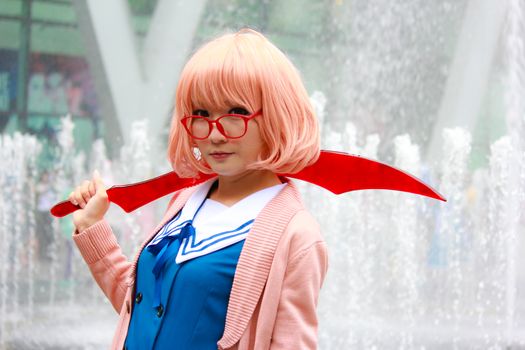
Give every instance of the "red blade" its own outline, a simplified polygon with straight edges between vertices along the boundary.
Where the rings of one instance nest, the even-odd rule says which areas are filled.
[[[322,151],[320,157],[316,163],[296,174],[287,174],[286,176],[306,181],[320,186],[336,194],[344,193],[357,190],[372,189],[380,189],[393,190],[407,192],[425,196],[439,200],[446,201],[446,199],[436,191],[417,178],[403,171],[391,166],[377,161],[354,155],[342,152],[326,151]]]
[[[174,172],[170,172],[151,179],[136,183],[124,185],[117,185],[110,187],[107,191],[109,201],[118,205],[126,212],[131,212],[153,201],[180,189],[198,184],[216,175],[213,174],[199,174],[199,178],[181,178]],[[51,208],[50,213],[56,217],[63,217],[81,208],[73,204],[69,201],[62,201]]]
[[[446,201],[444,197],[423,182],[409,174],[393,167],[373,160],[341,152],[321,151],[321,155],[316,163],[295,174],[281,174],[285,176],[302,180],[318,185],[336,194],[365,189],[384,189],[408,192]],[[173,171],[155,178],[141,182],[127,185],[116,185],[107,190],[109,200],[118,205],[126,212],[130,212],[148,203],[180,189],[198,184],[216,175],[212,174],[199,174],[199,178],[180,178]],[[51,214],[57,217],[62,217],[71,213],[80,208],[67,201],[63,201],[51,208]]]

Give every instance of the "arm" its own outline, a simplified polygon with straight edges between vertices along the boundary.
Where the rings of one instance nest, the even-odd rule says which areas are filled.
[[[119,313],[128,287],[127,280],[131,266],[122,252],[111,229],[104,218],[109,206],[109,201],[105,186],[99,174],[95,170],[92,181],[86,180],[69,195],[69,200],[75,205],[79,205],[81,209],[77,210],[73,213],[73,221],[76,228],[73,238],[96,281],[117,311]]]
[[[116,311],[120,312],[127,291],[130,286],[130,282],[129,278],[133,265],[123,253],[111,228],[107,221],[102,219],[84,229],[79,233],[77,230],[73,236],[73,239],[92,274],[95,280],[113,306]],[[173,196],[168,206],[168,210],[179,195],[183,191],[177,191]]]
[[[128,278],[132,265],[123,254],[109,225],[105,220],[102,220],[73,236],[74,241],[98,285],[110,301],[117,312],[120,312],[128,287],[129,289]]]
[[[271,350],[284,349],[317,349],[317,318],[316,309],[319,292],[326,274],[328,264],[327,257],[326,242],[318,241],[301,251],[291,258],[284,278],[271,345]]]

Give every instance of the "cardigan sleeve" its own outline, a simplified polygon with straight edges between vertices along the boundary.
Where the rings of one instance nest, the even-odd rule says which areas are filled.
[[[120,312],[127,290],[129,287],[128,279],[132,264],[123,253],[110,226],[104,219],[85,230],[72,236],[81,254],[88,266],[95,280],[106,296],[110,301],[117,312]]]
[[[296,254],[289,263],[285,274],[270,348],[271,350],[286,349],[317,349],[317,329],[318,323],[316,310],[319,293],[327,270],[328,264],[326,242],[318,241]]]

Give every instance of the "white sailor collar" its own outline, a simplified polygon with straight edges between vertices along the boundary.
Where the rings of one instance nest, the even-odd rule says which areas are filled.
[[[210,181],[201,186],[193,193],[179,213],[162,228],[153,240],[149,243],[148,247],[157,245],[165,237],[179,235],[183,227],[191,223],[195,230],[194,234],[182,239],[176,258],[176,263],[179,264],[185,261],[211,253],[241,241],[245,239],[259,213],[287,184],[281,184],[258,191],[248,196],[217,214],[206,218],[199,215],[199,211],[203,205],[210,189],[214,182]]]

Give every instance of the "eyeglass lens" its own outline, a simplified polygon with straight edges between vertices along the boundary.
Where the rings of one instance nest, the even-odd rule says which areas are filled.
[[[220,125],[224,134],[228,137],[240,137],[245,133],[246,129],[246,123],[242,117],[234,116],[225,116],[217,120],[219,130],[220,132]],[[199,138],[204,138],[208,136],[211,132],[212,123],[208,122],[208,120],[201,118],[192,117],[190,121],[190,129],[193,136]]]

